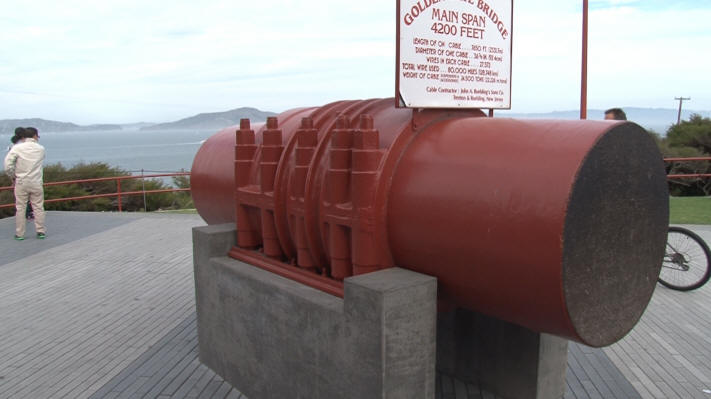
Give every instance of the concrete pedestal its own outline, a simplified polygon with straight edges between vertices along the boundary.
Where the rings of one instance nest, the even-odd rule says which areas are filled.
[[[198,332],[200,360],[251,399],[288,398],[330,399],[339,398],[435,398],[436,279],[402,269],[395,268],[350,278],[345,281],[345,298],[341,299],[224,256],[234,243],[234,226],[216,225],[193,229]]]
[[[235,243],[234,223],[193,228],[193,237],[198,332],[200,360],[251,399],[290,398],[328,399],[337,398],[435,398],[435,369],[464,381],[478,384],[503,397],[511,399],[560,398],[564,393],[567,341],[463,310],[436,314],[436,278],[397,268],[393,268],[346,279],[344,300],[227,257],[227,252]]]
[[[565,381],[568,340],[547,334],[537,333],[519,326],[462,309],[438,314],[437,341],[437,371],[469,383],[476,383],[480,386],[505,398],[512,399],[537,399],[562,398],[565,392]]]

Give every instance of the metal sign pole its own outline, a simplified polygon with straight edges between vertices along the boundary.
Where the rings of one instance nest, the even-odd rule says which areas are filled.
[[[587,115],[587,63],[588,29],[588,0],[583,0],[583,11],[582,34],[582,55],[581,88],[580,113],[580,119],[586,119]]]

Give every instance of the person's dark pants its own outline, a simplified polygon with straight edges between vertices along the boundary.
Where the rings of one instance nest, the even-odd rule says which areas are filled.
[[[25,214],[26,219],[30,220],[34,218],[34,216],[30,201],[28,199],[27,205],[25,206],[27,206]]]

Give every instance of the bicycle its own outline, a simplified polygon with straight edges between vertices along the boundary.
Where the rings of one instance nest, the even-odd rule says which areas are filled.
[[[681,291],[693,290],[702,287],[711,277],[711,252],[705,241],[694,232],[682,227],[669,226],[663,263],[658,280],[664,286]]]

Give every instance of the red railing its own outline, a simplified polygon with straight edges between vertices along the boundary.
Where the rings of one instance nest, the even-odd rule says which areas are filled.
[[[44,203],[79,200],[107,197],[117,197],[117,203],[118,211],[122,212],[122,204],[121,197],[126,196],[156,193],[175,192],[190,191],[190,188],[178,188],[132,191],[121,191],[121,182],[125,180],[134,179],[157,178],[166,177],[189,176],[191,172],[177,172],[175,173],[168,173],[141,175],[134,175],[100,178],[86,179],[44,183],[45,187],[52,186],[95,182],[112,181],[116,182],[116,192],[112,193],[98,194],[72,197],[48,199]],[[711,157],[690,157],[686,158],[665,158],[664,162],[694,162],[711,161]],[[711,177],[711,173],[704,173],[700,174],[673,174],[667,175],[668,179],[698,178],[707,178]],[[14,203],[0,204],[0,208],[15,207]],[[0,192],[6,190],[12,190],[14,186],[8,186],[4,187],[0,187]]]
[[[665,158],[664,161],[667,162],[698,162],[707,161],[705,162],[711,161],[711,157],[689,157],[687,158]],[[668,180],[669,179],[698,178],[707,178],[711,177],[711,174],[707,173],[702,173],[700,174],[671,174],[667,175]]]
[[[65,201],[80,200],[107,197],[117,197],[118,212],[122,212],[122,196],[139,195],[144,194],[173,192],[190,191],[190,188],[177,188],[149,190],[131,191],[121,191],[121,182],[125,180],[137,179],[169,177],[184,176],[189,176],[191,172],[174,172],[176,173],[147,174],[122,176],[74,180],[44,183],[44,187],[53,186],[86,183],[109,181],[116,181],[116,192],[112,193],[97,194],[72,197],[47,199],[43,202],[49,203]],[[8,204],[0,204],[0,208],[15,207],[13,202]],[[12,186],[0,187],[0,191],[11,190],[15,188]]]

